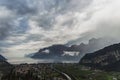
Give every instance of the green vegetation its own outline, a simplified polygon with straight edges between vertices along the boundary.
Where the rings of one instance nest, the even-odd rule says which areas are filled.
[[[84,67],[76,64],[68,64],[60,65],[62,64],[57,64],[55,65],[54,65],[56,69],[60,69],[59,70],[64,72],[68,74],[68,75],[72,77],[76,80],[120,80],[120,73],[118,72],[108,72],[97,70],[87,70],[81,69]]]
[[[51,64],[20,64],[22,65],[18,65],[13,68],[9,74],[3,76],[2,79],[0,79],[1,80],[52,80],[56,79],[65,80],[62,75],[55,71],[51,69],[51,65],[50,67]]]
[[[71,77],[72,80],[120,80],[120,72],[109,72],[98,70],[92,70],[88,67],[82,66],[78,64],[20,64],[22,65],[17,65],[12,68],[13,69],[8,70],[7,66],[5,67],[1,67],[1,70],[3,70],[5,71],[0,72],[0,80],[66,80],[65,76],[60,73],[65,73],[70,77]],[[3,72],[6,72],[6,70],[11,71],[10,72],[9,74],[4,73],[3,75]],[[4,69],[2,68],[7,68],[5,69],[7,70]]]

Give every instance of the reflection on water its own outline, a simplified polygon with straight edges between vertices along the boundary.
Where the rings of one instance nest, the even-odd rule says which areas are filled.
[[[14,58],[9,58],[8,61],[9,63],[14,64],[29,63],[27,64],[34,63],[51,63],[56,62],[69,63],[76,63],[78,61],[59,61],[51,59],[34,59],[23,57],[12,57]]]

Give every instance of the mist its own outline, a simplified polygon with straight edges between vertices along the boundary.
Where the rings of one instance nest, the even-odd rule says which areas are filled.
[[[114,39],[112,43],[118,43],[120,39],[119,37],[120,31],[119,33],[120,27],[120,9],[119,11],[120,5],[119,6],[120,2],[119,0],[69,0],[33,0],[4,0],[0,0],[0,11],[1,9],[0,18],[0,44],[1,54],[2,54],[7,57],[24,57],[25,54],[28,54],[36,52],[41,48],[49,46],[55,44],[65,44],[71,41],[72,41],[72,45],[76,40],[80,43],[81,42],[88,42],[89,39],[94,38],[103,38]]]

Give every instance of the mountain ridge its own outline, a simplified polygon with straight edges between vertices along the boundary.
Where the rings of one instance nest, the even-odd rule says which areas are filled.
[[[120,71],[120,69],[118,68],[116,69],[115,67],[111,67],[113,66],[117,65],[115,66],[120,67],[120,43],[119,43],[117,44],[116,44],[109,46],[106,47],[97,51],[94,51],[96,52],[86,54],[80,61],[79,63],[82,65],[84,65],[92,68],[95,69],[110,70],[114,70],[112,71],[116,70]]]
[[[83,57],[83,55],[87,54],[85,53],[90,53],[103,48],[106,46],[110,45],[111,42],[102,38],[97,38],[99,39],[93,38],[89,40],[88,43],[89,44],[81,43],[78,45],[74,45],[68,46],[64,44],[57,44],[43,48],[41,49],[37,52],[29,56],[32,58],[37,59],[49,58],[53,58],[54,60],[54,57],[58,57],[57,58],[61,57],[62,60],[62,57],[65,57],[60,55],[63,55],[67,50],[67,52],[75,54],[72,52],[78,52],[76,53],[80,52],[79,53],[78,57],[76,57],[70,56],[68,53],[66,56],[69,61],[72,57],[73,57],[73,61],[74,59],[74,58],[78,58],[74,60],[79,60],[79,58]]]
[[[0,61],[3,61],[8,60],[6,58],[1,55],[0,56]]]

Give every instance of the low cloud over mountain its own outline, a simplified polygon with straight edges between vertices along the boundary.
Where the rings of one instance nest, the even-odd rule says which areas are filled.
[[[112,37],[118,41],[120,40],[119,35],[120,25],[119,21],[120,17],[119,15],[120,11],[119,9],[120,5],[119,6],[120,2],[119,0],[90,0],[0,0],[0,45],[1,53],[7,57],[20,56],[24,56],[24,54],[35,52],[41,48],[55,44],[64,44],[70,42],[68,41],[78,40],[80,37],[84,41],[88,40],[92,38],[108,37]]]
[[[58,44],[47,47],[41,49],[37,52],[26,56],[29,57],[30,57],[34,59],[50,59],[54,61],[58,61],[60,62],[65,60],[69,61],[73,61],[77,62],[85,55],[87,54],[85,53],[91,53],[101,49],[105,47],[110,45],[111,43],[112,45],[114,40],[110,39],[109,41],[109,39],[101,38],[97,39],[93,38],[91,39],[90,39],[88,43],[84,44],[86,43],[82,43],[75,45],[69,45],[69,46],[62,44]]]

